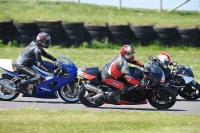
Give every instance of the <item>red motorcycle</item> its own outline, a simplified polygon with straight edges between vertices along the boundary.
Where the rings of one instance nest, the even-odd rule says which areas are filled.
[[[167,109],[171,107],[175,104],[176,100],[176,96],[172,90],[171,88],[167,87],[163,84],[165,80],[165,76],[161,68],[154,63],[153,60],[152,56],[149,56],[150,61],[145,65],[145,68],[141,68],[141,69],[134,67],[130,67],[130,71],[131,75],[137,79],[144,80],[145,84],[145,86],[134,86],[124,93],[123,92],[120,96],[116,95],[115,99],[120,99],[121,101],[116,103],[118,104],[116,105],[124,105],[147,104],[148,102],[154,107],[158,109]],[[81,103],[88,107],[98,107],[102,105],[107,103],[110,104],[104,97],[109,93],[116,90],[117,89],[104,83],[101,76],[101,72],[98,67],[91,67],[89,68],[82,69],[82,73],[80,71],[78,84],[80,85],[78,96]],[[126,84],[130,84],[124,80],[123,82]]]

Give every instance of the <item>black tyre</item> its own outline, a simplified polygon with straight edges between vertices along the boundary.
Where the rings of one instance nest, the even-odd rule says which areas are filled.
[[[62,25],[62,29],[67,30],[81,29],[79,28],[84,29],[84,23],[82,22],[71,22],[73,23],[62,22],[61,25]]]
[[[153,26],[149,26],[151,25],[147,26],[132,26],[130,27],[131,29],[134,33],[145,33],[148,32],[146,33],[150,32],[153,33],[154,31]]]
[[[184,29],[178,28],[180,29],[177,29],[180,34],[199,34],[199,29],[197,28],[192,28]]]
[[[130,32],[131,30],[129,25],[109,25],[108,28],[111,32]]]
[[[108,27],[104,26],[85,26],[85,29],[88,31],[95,31],[104,32],[108,32]]]
[[[4,35],[0,35],[0,40],[4,41],[3,42],[3,44],[6,44],[13,39],[12,38],[11,36]]]
[[[189,86],[185,86],[187,87],[181,89],[178,93],[181,97],[187,100],[198,100],[196,99],[200,98],[200,85],[197,83]]]
[[[33,23],[14,23],[15,28],[20,29],[35,29],[37,27],[35,22],[31,22]]]
[[[158,109],[167,109],[171,107],[175,104],[176,100],[176,96],[172,90],[168,88],[160,88],[162,89],[158,89],[153,92],[152,90],[152,93],[148,96],[148,100],[150,104],[154,107]]]
[[[23,43],[28,44],[33,40],[35,39],[35,36],[27,35],[20,35],[18,36],[13,36],[13,40],[15,40],[19,43]]]
[[[0,100],[3,101],[11,101],[18,97],[19,93],[14,92],[9,90],[1,85],[0,86]],[[9,83],[12,78],[10,75],[6,74],[1,74],[0,76],[0,80],[4,81],[5,82]]]
[[[62,87],[59,91],[58,89],[59,96],[62,97],[60,98],[67,102],[70,103],[77,103],[79,101],[78,97],[78,93],[79,85],[78,85],[74,82],[72,82],[68,84],[67,85]]]
[[[155,36],[155,34],[151,32],[146,32],[142,33],[135,33],[133,34],[133,38],[135,38],[141,40],[154,40]]]
[[[86,106],[88,107],[92,107],[96,108],[102,105],[103,105],[102,99],[103,100],[102,98],[97,98],[99,99],[93,100],[90,98],[95,95],[96,95],[96,93],[91,91],[86,90],[83,85],[80,87],[80,88],[78,96],[81,103]]]
[[[48,21],[50,22],[46,21],[47,22],[43,21],[35,21],[35,22],[37,26],[37,27],[42,28],[61,28],[61,21]]]
[[[12,20],[10,21],[0,22],[0,29],[10,29],[14,28],[14,25]]]

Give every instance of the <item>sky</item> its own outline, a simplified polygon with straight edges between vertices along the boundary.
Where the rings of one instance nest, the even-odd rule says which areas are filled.
[[[122,7],[135,8],[142,8],[155,9],[159,9],[160,7],[160,0],[121,0],[122,2]],[[179,10],[198,11],[200,11],[200,0],[190,0],[189,2],[183,5],[176,10]],[[89,3],[102,5],[117,6],[117,8],[119,4],[119,0],[80,0],[81,3]],[[181,3],[182,3],[187,0],[162,0],[163,6],[162,8],[165,10],[169,10]],[[63,0],[66,1],[73,1],[77,2],[77,0]]]

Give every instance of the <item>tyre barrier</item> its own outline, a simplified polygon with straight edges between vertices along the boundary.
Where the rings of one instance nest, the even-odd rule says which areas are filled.
[[[128,44],[132,42],[132,32],[129,25],[108,25],[107,28],[108,26],[109,34],[109,38],[110,42],[121,44]]]
[[[14,23],[15,29],[15,31],[13,35],[13,40],[15,40],[19,43],[29,44],[32,40],[35,40],[37,35],[39,31],[39,30],[36,25],[36,23]]]
[[[180,36],[177,30],[177,27],[166,27],[160,28],[161,27],[157,28],[154,28],[155,34],[155,38],[156,40],[160,40],[163,44],[172,45],[172,44],[175,45],[179,43],[181,38],[180,37]]]
[[[71,46],[73,45],[78,46],[83,42],[85,41],[85,37],[84,33],[85,33],[84,23],[82,22],[75,22],[73,23],[63,22],[61,23],[62,27],[62,37],[61,37],[63,42],[65,46]]]
[[[9,21],[4,22],[0,22],[0,39],[4,42],[2,43],[6,43],[5,44],[12,40],[12,37],[15,30],[14,31],[15,27],[12,20]]]
[[[52,21],[38,21],[27,23],[16,23],[11,20],[4,22],[0,22],[0,40],[2,40],[4,44],[9,43],[7,42],[15,40],[19,43],[29,44],[33,40],[34,40],[39,32],[45,32],[49,33],[52,39],[52,44],[61,44],[68,47],[73,45],[78,46],[83,42],[87,41],[95,40],[100,41],[103,39],[108,39],[108,41],[119,44],[123,44],[135,42],[139,42],[143,45],[146,45],[153,41],[158,40],[165,44],[169,45],[173,45],[182,44],[189,46],[199,46],[200,40],[200,28],[189,28],[183,29],[175,27],[154,27],[151,25],[140,26],[128,25],[110,25],[106,23],[106,26],[92,26],[84,25],[84,22],[74,22]]]
[[[177,29],[181,37],[181,43],[185,45],[187,45],[190,46],[188,45],[198,46],[200,42],[200,33],[198,28],[194,28],[184,29],[179,28]]]
[[[149,26],[151,25],[147,26],[130,26],[131,29],[133,33],[132,41],[134,42],[138,42],[144,45],[148,44],[153,41],[155,40],[155,32],[153,28],[153,26]]]
[[[105,26],[85,26],[85,38],[87,42],[90,42],[92,40],[102,41],[104,39],[108,39],[109,37],[109,32],[107,27]]]

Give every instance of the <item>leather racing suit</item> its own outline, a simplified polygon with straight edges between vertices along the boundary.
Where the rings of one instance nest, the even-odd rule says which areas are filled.
[[[37,83],[37,82],[42,80],[43,78],[41,74],[37,72],[32,69],[31,68],[31,67],[35,62],[39,68],[44,71],[52,73],[52,71],[43,64],[41,56],[43,56],[51,60],[56,61],[56,58],[51,55],[47,53],[38,45],[36,41],[32,41],[21,53],[18,57],[17,59],[16,66],[17,70],[21,73],[31,77],[31,78],[24,82],[24,84],[32,84]]]
[[[124,83],[117,79],[121,78],[119,77],[123,77],[127,80],[126,81],[133,85],[139,85],[140,83],[140,81],[139,81],[134,78],[129,76],[129,66],[127,61],[119,54],[111,60],[106,64],[103,66],[102,71],[102,77],[105,83],[114,87],[121,90],[125,90],[127,88],[124,84]],[[131,60],[133,61],[129,61],[129,63],[134,64],[141,67],[143,64],[137,60],[135,59]]]

